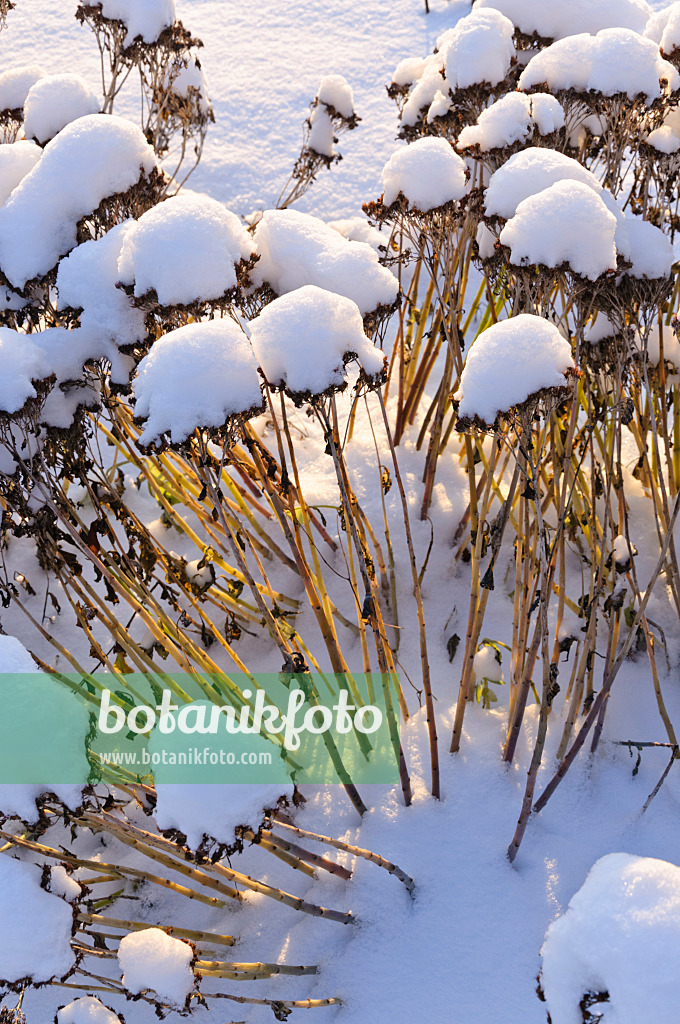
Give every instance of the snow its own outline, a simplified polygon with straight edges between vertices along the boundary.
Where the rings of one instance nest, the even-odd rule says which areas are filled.
[[[411,90],[402,112],[401,125],[407,127],[415,126],[424,111],[430,109],[437,96],[446,86],[443,75],[443,54],[430,55],[425,61],[423,70]]]
[[[16,637],[0,634],[0,673],[37,672],[37,667],[35,661]]]
[[[24,106],[24,130],[27,139],[33,139],[43,145],[50,140],[69,123],[83,116],[98,113],[100,109],[100,100],[98,95],[79,74],[63,74],[47,75],[36,82],[29,91]]]
[[[138,182],[142,173],[147,174],[155,167],[155,158],[140,129],[129,121],[115,115],[91,115],[69,123],[45,148],[42,158],[23,180],[0,211],[0,267],[14,287],[22,288],[28,280],[45,274],[54,267],[58,260],[75,246],[77,221],[95,210],[104,198],[126,191]]]
[[[198,427],[221,427],[232,416],[261,408],[262,400],[256,362],[246,336],[237,324],[228,317],[205,322],[190,323],[166,334],[154,343],[149,353],[140,363],[134,385],[135,415],[147,420],[139,442],[145,445],[157,441],[167,432],[175,444],[184,440]]]
[[[546,84],[550,90],[594,91],[607,97],[622,93],[632,99],[643,94],[648,105],[662,96],[661,80],[665,81],[672,91],[680,86],[680,76],[672,64],[662,58],[655,43],[628,29],[612,28],[602,30],[594,36],[582,33],[559,40],[533,56],[519,78],[519,88],[527,90]]]
[[[534,314],[520,314],[512,318],[498,322],[481,333],[469,351],[461,377],[459,390],[454,397],[459,403],[458,414],[460,418],[478,418],[486,424],[493,424],[498,414],[524,402],[530,396],[543,389],[566,386],[565,373],[574,366],[569,343],[552,323]]]
[[[512,22],[497,11],[475,5],[471,14],[461,19],[447,37],[442,49],[446,78],[451,90],[464,89],[483,82],[495,86],[505,78],[515,57],[515,49],[513,41],[514,29]]]
[[[194,978],[191,966],[194,951],[189,944],[170,935],[158,928],[150,928],[126,934],[119,943],[118,960],[123,973],[123,984],[130,993],[137,994],[148,989],[154,990],[161,998],[179,1007],[183,1006],[194,985]]]
[[[354,100],[351,86],[342,75],[334,74],[323,77],[317,93],[317,98],[320,103],[331,107],[344,118],[349,119],[354,115]]]
[[[556,268],[566,263],[576,273],[594,280],[605,272],[616,269],[617,255],[615,240],[617,220],[601,199],[589,186],[577,181],[563,180],[519,203],[514,216],[505,225],[500,235],[501,244],[510,247],[512,264],[520,265],[524,263],[539,264]],[[640,266],[646,268],[653,266],[654,254],[650,251],[648,235],[639,239]]]
[[[126,372],[117,353],[117,347],[133,345],[145,338],[145,314],[132,306],[126,294],[115,285],[119,281],[118,263],[121,247],[134,222],[128,221],[114,227],[101,238],[83,243],[74,249],[60,263],[56,281],[60,308],[82,309],[80,316],[81,330],[94,340],[94,350],[106,355],[112,364],[112,374],[115,382],[124,383],[120,376]]]
[[[657,1024],[675,1024],[680,996],[680,976],[676,968],[680,953],[680,868],[664,860],[612,852],[595,863],[582,886],[570,901],[566,913],[551,924],[542,949],[543,963],[541,981],[553,1024],[578,1024],[584,1019],[578,1004],[586,993],[609,992],[609,1001],[604,1008],[604,1019],[616,1020],[617,1024],[637,1024],[641,1021],[653,1021]]]
[[[547,0],[476,0],[476,7],[483,9],[496,9],[512,21],[522,33],[530,36],[535,32],[544,38],[556,39],[582,32],[594,34],[605,28],[623,27],[642,34],[652,8],[643,0],[570,0],[566,3],[551,2]]]
[[[498,216],[508,219],[513,216],[519,204],[530,196],[542,191],[559,181],[570,180],[581,182],[598,194],[602,188],[594,175],[575,160],[554,150],[537,147],[530,147],[510,157],[491,177],[485,193],[484,205],[487,216]]]
[[[167,306],[219,299],[237,286],[236,265],[252,255],[253,245],[250,237],[239,219],[221,203],[207,196],[190,193],[172,197],[153,207],[131,226],[123,241],[118,264],[119,279],[124,285],[134,286],[134,296],[141,297],[154,290],[160,304]]]
[[[428,58],[406,57],[399,62],[392,76],[392,84],[399,86],[410,86],[422,76],[428,64]]]
[[[565,122],[564,112],[559,102],[553,97],[547,94],[537,93],[527,96],[521,93],[512,92],[507,94],[480,113],[477,124],[464,127],[459,136],[457,145],[462,148],[478,145],[481,151],[508,146],[519,141],[524,141],[536,127],[541,135],[551,133],[563,127]]]
[[[390,271],[379,264],[377,253],[367,244],[360,242],[349,242],[318,218],[292,210],[270,210],[265,212],[254,233],[256,250],[260,257],[250,276],[255,287],[267,282],[279,296],[305,285],[316,285],[352,299],[364,315],[375,310],[380,305],[392,305],[398,293],[398,283]]]
[[[398,149],[393,153],[382,172],[385,205],[389,207],[402,193],[411,206],[422,212],[427,212],[463,197],[466,190],[466,165],[444,138],[426,137]]]
[[[663,54],[670,54],[680,46],[680,3],[675,2],[670,4],[659,11],[651,14],[643,34],[657,44]]]
[[[0,76],[0,110],[13,110],[23,108],[27,96],[32,86],[47,73],[39,64],[27,64],[4,71]]]
[[[32,382],[41,380],[50,374],[43,353],[31,338],[21,334],[8,327],[0,326],[0,359],[3,369],[0,379],[0,411],[8,413],[15,413],[22,409],[28,399],[36,397],[36,391]]]
[[[30,171],[40,159],[41,149],[33,143],[25,140],[13,143],[0,145],[0,207],[4,204],[13,190]]]
[[[55,978],[63,978],[72,967],[75,957],[70,945],[73,917],[71,907],[61,899],[44,891],[40,886],[41,870],[34,865],[20,862],[5,854],[0,856],[0,978],[2,982],[13,983],[28,977],[34,982],[45,982]]]
[[[382,247],[386,248],[389,241],[389,236],[371,225],[364,216],[355,216],[328,222],[328,226],[334,229],[349,241],[357,241],[369,244],[377,251]]]
[[[364,333],[361,315],[355,303],[348,298],[308,284],[273,301],[250,323],[251,339],[256,356],[268,382],[275,386],[285,386],[290,394],[320,394],[330,388],[342,387],[345,382],[345,362],[349,353],[356,355],[359,363],[369,377],[382,372],[384,358],[383,353],[376,349]]]
[[[644,141],[651,146],[660,152],[666,154],[671,154],[680,149],[680,138],[670,125],[666,124],[661,127],[651,131]]]
[[[97,998],[90,996],[86,996],[77,999],[58,1010],[55,1024],[121,1024],[120,1018]]]
[[[188,98],[190,89],[196,90],[198,94],[198,108],[203,113],[207,113],[211,108],[206,77],[199,61],[195,58],[190,58],[186,66],[182,67],[178,73],[172,75],[171,92],[183,98]]]
[[[676,372],[680,371],[680,344],[671,325],[662,324],[661,340],[659,334],[659,327],[656,323],[647,338],[646,349],[650,365],[658,365],[661,355],[661,341],[663,345],[663,354],[664,362],[672,365]],[[640,338],[637,343],[639,348],[644,347]]]
[[[242,826],[258,832],[267,812],[277,808],[281,796],[292,798],[293,786],[282,784],[241,784],[192,786],[181,783],[164,783],[157,780],[162,777],[162,764],[155,770],[157,802],[153,815],[160,830],[177,830],[186,836],[188,848],[196,851],[207,836],[229,846],[235,842],[235,828]],[[263,741],[269,750],[272,744]]]
[[[652,279],[669,277],[674,260],[673,246],[667,237],[660,229],[648,222],[638,218],[626,217],[626,230],[630,244],[630,253],[629,258],[633,265],[627,273],[637,278],[647,278]]]
[[[310,115],[310,131],[308,143],[310,148],[322,156],[333,157],[335,153],[334,145],[335,141],[334,128],[331,118],[326,108],[322,105],[317,105]]]
[[[105,18],[123,21],[128,30],[124,46],[130,46],[139,36],[145,43],[154,43],[164,30],[175,22],[175,0],[96,0]]]
[[[593,345],[607,339],[613,338],[618,332],[617,328],[602,311],[598,312],[595,320],[589,324],[584,333],[584,339]]]
[[[77,900],[82,893],[82,888],[71,876],[62,864],[58,864],[53,866],[50,870],[49,891],[54,894],[61,897],[69,902]]]

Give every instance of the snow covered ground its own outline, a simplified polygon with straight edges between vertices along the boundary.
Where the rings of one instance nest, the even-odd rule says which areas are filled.
[[[296,892],[314,902],[354,911],[359,923],[351,928],[298,915],[276,904],[267,907],[267,926],[262,926],[263,897],[254,897],[236,913],[197,907],[180,924],[242,935],[238,959],[322,964],[318,979],[275,979],[265,984],[270,998],[341,996],[342,1007],[309,1011],[320,1024],[544,1024],[547,1012],[535,993],[542,944],[549,924],[563,913],[598,858],[616,851],[678,862],[680,834],[680,777],[676,766],[644,816],[639,812],[665,767],[666,751],[647,750],[634,778],[630,753],[613,740],[665,740],[644,655],[626,664],[617,680],[598,757],[573,769],[544,812],[531,823],[517,863],[510,867],[505,853],[516,822],[533,741],[532,729],[524,729],[514,766],[505,769],[498,758],[505,724],[504,687],[497,687],[499,703],[493,711],[469,710],[462,752],[453,759],[446,754],[459,672],[449,664],[445,640],[465,628],[466,580],[453,558],[452,536],[463,509],[459,468],[453,458],[441,462],[432,515],[440,554],[425,574],[425,595],[443,766],[443,800],[437,804],[428,794],[427,735],[422,710],[404,729],[404,743],[414,782],[414,805],[404,809],[398,790],[376,787],[364,795],[371,809],[361,825],[342,794],[310,790],[298,821],[302,827],[372,849],[400,865],[417,883],[413,901],[395,879],[368,863],[340,855],[338,860],[354,869],[353,881],[296,879]],[[206,192],[242,215],[274,203],[298,153],[301,124],[323,74],[341,72],[351,83],[361,126],[342,141],[343,162],[320,179],[298,207],[328,219],[356,215],[362,201],[379,195],[382,167],[395,148],[396,116],[384,87],[402,57],[430,52],[439,33],[470,9],[466,0],[431,0],[429,17],[421,0],[289,0],[237,4],[232,0],[178,0],[178,15],[206,44],[201,56],[216,114],[192,188]],[[39,60],[48,72],[75,71],[97,88],[99,70],[90,34],[48,0],[19,0],[0,39],[4,66]],[[670,667],[661,680],[671,719],[680,723],[680,690],[676,682],[680,650],[677,624],[662,598],[654,596],[649,612],[665,629]],[[136,901],[119,901],[116,915],[146,914],[160,923],[177,923],[171,896],[142,889]],[[215,1002],[195,1011],[198,1022],[221,1024],[231,1019],[254,1024],[272,1021],[271,1010]],[[46,989],[27,993],[23,1006],[29,1024],[46,1024],[74,992]],[[643,499],[630,510],[641,580],[656,561]],[[507,587],[498,586],[487,615],[485,635],[510,642],[512,607]],[[368,512],[380,510],[359,442],[353,448],[351,465],[358,493]],[[316,479],[308,498],[322,502],[331,481],[321,447],[309,446],[305,470]],[[418,506],[420,460],[410,437],[404,445],[402,468],[414,513]],[[107,999],[132,1024],[156,1019],[148,1006]],[[538,793],[553,772],[558,730],[554,730],[538,783]],[[290,884],[259,850],[253,852],[271,884]],[[418,556],[423,557],[429,542],[429,524],[415,525]],[[405,667],[417,673],[416,645],[402,654]],[[240,983],[239,994],[262,995],[262,984]],[[404,609],[409,608],[409,581],[400,580]],[[387,507],[398,517],[398,497],[392,492]],[[535,728],[538,709],[530,709],[526,719]],[[95,839],[90,854],[102,853]]]

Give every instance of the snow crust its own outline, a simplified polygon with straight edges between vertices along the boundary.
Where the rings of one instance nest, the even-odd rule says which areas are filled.
[[[665,124],[659,128],[652,130],[644,141],[663,154],[671,154],[680,149],[680,138],[669,124]]]
[[[273,301],[250,323],[251,339],[255,354],[268,382],[276,386],[284,386],[293,394],[309,392],[319,394],[331,387],[342,387],[345,381],[345,361],[348,354],[355,354],[367,375],[376,376],[383,368],[384,356],[365,335],[361,314],[353,300],[308,284]]]
[[[207,836],[228,845],[233,844],[237,827],[242,826],[257,832],[262,824],[266,810],[275,809],[282,795],[292,799],[294,786],[282,784],[191,785],[159,782],[156,778],[155,786],[157,797],[154,818],[161,831],[176,829],[185,835],[190,849],[196,850]],[[263,741],[269,751],[272,744]],[[255,746],[259,738],[254,736]]]
[[[22,288],[28,280],[45,274],[76,244],[76,224],[84,216],[93,212],[104,198],[127,190],[137,183],[143,173],[147,174],[155,167],[155,155],[138,127],[122,117],[98,114],[80,118],[66,126],[45,148],[41,159],[23,180],[0,211],[0,267],[14,287]]]
[[[550,0],[476,0],[476,8],[498,10],[513,22],[521,32],[531,36],[534,32],[545,38],[556,39],[582,32],[594,34],[603,29],[618,27],[630,29],[638,33],[643,33],[651,12],[650,5],[643,0],[569,0],[565,3],[550,2]]]
[[[10,144],[0,145],[0,207],[4,204],[14,189],[36,164],[41,157],[41,149],[33,143],[23,140]]]
[[[236,264],[252,255],[254,247],[251,239],[238,217],[215,199],[189,192],[169,198],[144,213],[140,219],[131,225],[123,240],[118,265],[119,280],[125,285],[134,285],[134,295],[140,297],[154,290],[161,305],[187,304],[219,298],[237,286]]]
[[[659,11],[651,14],[644,31],[644,36],[656,42],[663,54],[670,54],[680,46],[680,3],[676,2],[664,7]]]
[[[340,115],[348,119],[354,114],[354,100],[351,86],[342,75],[334,74],[323,77],[317,93],[317,98],[321,104],[333,107]]]
[[[460,418],[478,418],[487,424],[492,424],[498,415],[523,402],[541,389],[565,386],[565,372],[574,366],[569,343],[552,323],[534,314],[520,314],[512,318],[496,323],[481,333],[469,351],[461,377],[459,389],[454,398],[460,402],[458,412]]]
[[[457,145],[463,149],[477,144],[482,151],[509,146],[516,142],[525,140],[535,128],[543,135],[551,133],[563,127],[565,123],[564,111],[560,103],[549,94],[537,93],[527,96],[521,93],[512,92],[502,97],[481,113],[476,124],[464,127],[459,136]]]
[[[513,39],[514,27],[511,21],[496,10],[480,8],[477,4],[468,16],[461,18],[450,32],[445,33],[442,48],[446,78],[451,90],[462,89],[483,82],[495,86],[506,77],[515,54]]]
[[[133,995],[152,988],[162,998],[178,1006],[183,1006],[194,985],[194,977],[190,965],[193,958],[193,949],[188,943],[173,937],[157,927],[129,933],[121,939],[118,951],[118,960],[123,973],[123,984]]]
[[[680,868],[666,861],[620,853],[611,853],[597,861],[590,871],[584,884],[572,898],[565,913],[550,925],[542,950],[543,964],[541,979],[547,1005],[553,1024],[578,1024],[584,1019],[578,1005],[584,994],[590,992],[609,992],[610,1001],[603,1007],[606,1019],[616,1020],[617,1024],[637,1024],[641,1021],[653,1021],[657,1024],[675,1024],[680,1003],[680,976],[677,965],[680,954]]]
[[[71,907],[58,897],[46,892],[40,887],[41,870],[34,865],[21,862],[5,854],[0,857],[0,980],[12,983],[28,977],[34,982],[46,982],[54,978],[63,978],[76,960],[70,944],[73,919]]]
[[[47,73],[39,64],[28,64],[9,69],[0,74],[0,110],[11,110],[23,108],[27,96],[31,87]]]
[[[91,89],[83,77],[77,74],[57,74],[46,76],[38,80],[29,90],[24,107],[24,130],[27,139],[34,139],[43,145],[51,139],[69,123],[83,116],[99,113],[100,101],[98,94]]]
[[[425,137],[395,151],[383,169],[382,176],[384,191],[384,204],[390,206],[402,192],[412,207],[424,212],[443,206],[448,202],[461,199],[466,192],[466,167],[464,162],[444,138]]]
[[[164,30],[174,23],[176,14],[175,9],[175,0],[96,0],[102,10],[103,17],[122,21],[128,30],[124,46],[129,46],[135,39],[140,38],[147,43],[154,43]]]
[[[595,37],[583,32],[557,41],[532,57],[519,79],[519,88],[526,90],[545,84],[552,90],[594,91],[608,97],[622,92],[632,99],[641,94],[645,95],[647,105],[662,95],[661,80],[665,81],[671,90],[677,89],[680,84],[680,76],[672,64],[661,57],[658,47],[652,40],[643,38],[635,32],[624,28],[602,29]]]
[[[175,443],[185,440],[196,427],[220,427],[233,415],[261,408],[262,399],[256,361],[246,336],[233,320],[225,318],[204,322],[191,323],[168,333],[154,343],[149,353],[140,363],[134,385],[136,415],[147,420],[139,442],[146,445],[156,441],[167,431]]]
[[[291,210],[270,210],[265,212],[254,233],[254,241],[260,258],[250,275],[254,285],[269,284],[276,293],[281,295],[306,285],[315,285],[351,299],[356,303],[363,315],[375,310],[379,305],[392,305],[398,293],[398,284],[393,274],[378,262],[378,254],[371,246],[361,242],[349,242],[317,217]]]
[[[607,271],[616,269],[617,254],[615,240],[617,220],[598,195],[587,185],[577,181],[563,180],[520,202],[514,215],[500,232],[500,242],[511,249],[511,262],[518,265],[525,263],[540,264],[555,268],[567,263],[574,272],[594,280]],[[648,245],[648,237],[641,237],[640,254],[640,265],[650,266],[653,255]]]
[[[58,1010],[56,1020],[58,1024],[120,1024],[120,1018],[97,998],[90,996],[86,996],[77,999]]]

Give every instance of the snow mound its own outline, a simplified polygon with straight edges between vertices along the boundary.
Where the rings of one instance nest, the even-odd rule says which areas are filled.
[[[208,92],[207,81],[199,61],[195,58],[191,58],[186,65],[179,70],[172,78],[170,91],[176,95],[186,99],[189,95],[189,89],[195,90],[198,96],[198,108],[200,112],[206,114],[212,108]]]
[[[11,193],[36,164],[41,157],[41,149],[32,142],[20,141],[12,144],[6,144],[0,145],[0,207],[4,204],[9,197]]]
[[[476,0],[476,8],[497,10],[510,19],[521,32],[527,35],[537,34],[547,39],[558,39],[581,32],[596,33],[603,29],[619,27],[630,29],[638,33],[643,32],[651,11],[650,5],[643,0],[571,0],[567,3],[557,3],[550,0]]]
[[[271,210],[265,212],[255,231],[254,240],[260,258],[251,274],[251,279],[256,287],[268,283],[279,296],[306,285],[314,285],[346,297],[356,303],[363,315],[373,311],[380,305],[391,305],[398,295],[398,284],[393,274],[378,262],[378,255],[370,245],[360,242],[349,242],[318,218],[292,210]]]
[[[661,57],[658,47],[652,40],[643,38],[635,32],[624,28],[603,29],[594,36],[582,33],[559,40],[538,53],[529,62],[519,78],[519,89],[528,90],[545,84],[552,90],[593,91],[609,97],[622,92],[631,99],[644,94],[648,105],[662,96],[662,80],[673,91],[680,85],[680,76],[672,64]]]
[[[441,37],[446,79],[452,90],[462,89],[481,83],[496,85],[505,78],[516,55],[513,40],[514,28],[512,22],[494,9],[485,9],[475,6],[470,14],[460,19],[455,26]]]
[[[51,139],[69,123],[83,116],[100,113],[100,98],[88,85],[84,78],[77,74],[56,74],[46,76],[38,80],[29,90],[24,107],[24,130],[27,139],[33,139],[43,145]]]
[[[118,263],[119,280],[125,285],[134,286],[134,296],[141,297],[154,290],[161,305],[188,305],[194,302],[219,299],[237,286],[236,264],[252,256],[254,245],[239,218],[218,201],[206,196],[191,193],[167,199],[146,212],[128,231],[123,242]]]
[[[57,1024],[121,1024],[119,1017],[96,997],[86,996],[77,999],[58,1010],[56,1020]]]
[[[448,202],[461,199],[466,192],[466,165],[444,138],[427,137],[418,140],[394,152],[382,171],[385,205],[389,207],[402,193],[412,207],[424,212],[443,206]]]
[[[355,355],[367,376],[376,376],[383,370],[384,356],[365,335],[361,315],[355,303],[348,298],[308,284],[275,300],[250,323],[251,339],[254,351],[267,380],[271,385],[285,387],[291,394],[321,394],[329,388],[343,387],[345,381],[345,364],[350,354]]]
[[[583,183],[596,193],[601,193],[601,185],[593,174],[573,159],[554,150],[537,147],[530,147],[512,156],[491,176],[485,195],[485,211],[488,216],[499,216],[507,219],[513,216],[520,202],[562,180],[573,180]]]
[[[594,280],[607,271],[616,269],[617,255],[615,240],[617,225],[617,219],[600,198],[589,186],[577,181],[563,180],[524,200],[518,205],[514,216],[507,222],[500,235],[500,243],[510,247],[512,264],[540,264],[555,268],[567,263],[574,272]],[[641,262],[648,258],[646,236],[641,242]]]
[[[673,246],[663,231],[646,221],[636,218],[626,218],[626,230],[630,245],[629,258],[633,266],[626,272],[631,276],[638,278],[656,279],[669,277],[674,260]]]
[[[62,864],[57,864],[50,868],[49,890],[52,894],[56,895],[70,902],[78,899],[82,892],[81,886],[70,875]]]
[[[367,243],[377,251],[382,247],[386,249],[389,242],[389,235],[383,233],[371,225],[364,216],[352,216],[347,218],[329,221],[328,226],[334,229],[349,241],[357,241]]]
[[[134,995],[151,988],[162,998],[179,1007],[183,1006],[194,985],[194,977],[191,967],[193,949],[188,943],[173,937],[158,928],[150,928],[126,934],[119,943],[118,959],[123,975],[123,986]]]
[[[565,386],[565,373],[574,367],[570,345],[554,325],[541,317],[531,314],[521,314],[510,319],[496,323],[481,333],[469,351],[461,377],[459,390],[454,397],[459,403],[458,414],[460,418],[478,418],[485,423],[492,424],[498,415],[521,403],[541,389]]]
[[[128,221],[114,227],[102,238],[86,242],[78,246],[60,262],[57,277],[57,286],[60,308],[82,309],[80,316],[81,330],[94,338],[112,363],[112,376],[115,383],[124,383],[119,374],[124,372],[124,367],[120,367],[116,347],[135,344],[146,336],[144,312],[132,307],[127,296],[116,285],[119,279],[118,261],[122,245],[134,222]]]
[[[460,134],[457,145],[462,148],[478,145],[481,151],[508,146],[516,142],[525,140],[536,128],[541,135],[549,134],[563,127],[565,123],[564,111],[559,102],[549,94],[537,93],[527,96],[521,93],[509,93],[484,110],[480,115],[476,125],[465,126]]]
[[[134,386],[136,416],[147,420],[140,441],[144,446],[156,441],[167,432],[174,443],[182,442],[198,427],[222,427],[231,416],[262,408],[262,399],[256,361],[247,339],[238,325],[228,317],[205,322],[190,323],[166,334],[154,343],[148,355],[140,362]]]
[[[354,102],[352,89],[344,77],[338,74],[323,77],[316,96],[320,104],[331,107],[344,118],[351,119],[354,113]]]
[[[94,6],[99,6],[105,18],[122,21],[128,30],[124,46],[129,46],[138,38],[149,44],[155,42],[164,30],[175,22],[175,0],[95,0]],[[84,4],[86,0],[79,0]]]
[[[47,73],[40,65],[23,65],[8,70],[0,74],[0,110],[13,110],[23,108],[27,96],[32,86]]]
[[[662,127],[652,130],[644,141],[658,151],[668,155],[676,152],[680,147],[680,138],[670,125],[663,125]]]
[[[75,963],[75,956],[70,945],[73,922],[72,908],[58,897],[46,892],[40,887],[41,871],[37,866],[21,862],[3,854],[0,858],[0,978],[3,982],[14,983],[25,978],[37,983],[63,978]]]
[[[159,782],[156,778],[155,785],[157,800],[154,816],[159,829],[163,831],[176,829],[187,837],[187,845],[195,852],[207,836],[227,845],[234,844],[236,827],[242,826],[257,832],[263,823],[265,812],[277,808],[281,796],[292,798],[294,788],[292,784],[266,784],[190,785]]]
[[[77,222],[83,217],[93,212],[105,198],[128,190],[155,167],[155,156],[139,128],[120,116],[99,114],[80,118],[66,126],[45,148],[41,159],[23,180],[0,211],[0,267],[14,287],[23,288],[28,280],[43,275],[53,268],[59,259],[75,246]]]
[[[601,311],[598,312],[594,321],[589,324],[584,333],[584,340],[593,345],[597,344],[602,341],[615,337],[618,332],[618,328],[609,319],[606,314]]]
[[[8,327],[0,326],[0,363],[2,370],[0,377],[0,411],[11,414],[19,411],[29,399],[37,396],[32,382],[41,380],[49,375],[48,364],[41,349],[30,337],[19,333]]]
[[[423,62],[423,67],[421,72],[414,81],[413,86],[402,111],[401,123],[402,127],[412,127],[416,125],[423,112],[430,108],[438,93],[447,88],[443,75],[443,65],[444,55],[440,52],[428,56]]]
[[[680,955],[680,868],[666,861],[614,852],[603,857],[592,867],[581,889],[573,896],[565,913],[549,926],[542,950],[543,963],[541,982],[553,1024],[577,1024],[584,1019],[579,1004],[586,993],[608,992],[604,1018],[621,1024],[638,1024],[643,1020],[658,1024],[676,1024],[680,1002],[680,977],[677,966]]]
[[[651,14],[644,31],[644,36],[657,44],[663,54],[671,54],[676,48],[680,47],[680,3],[676,2],[670,4],[659,11]]]

